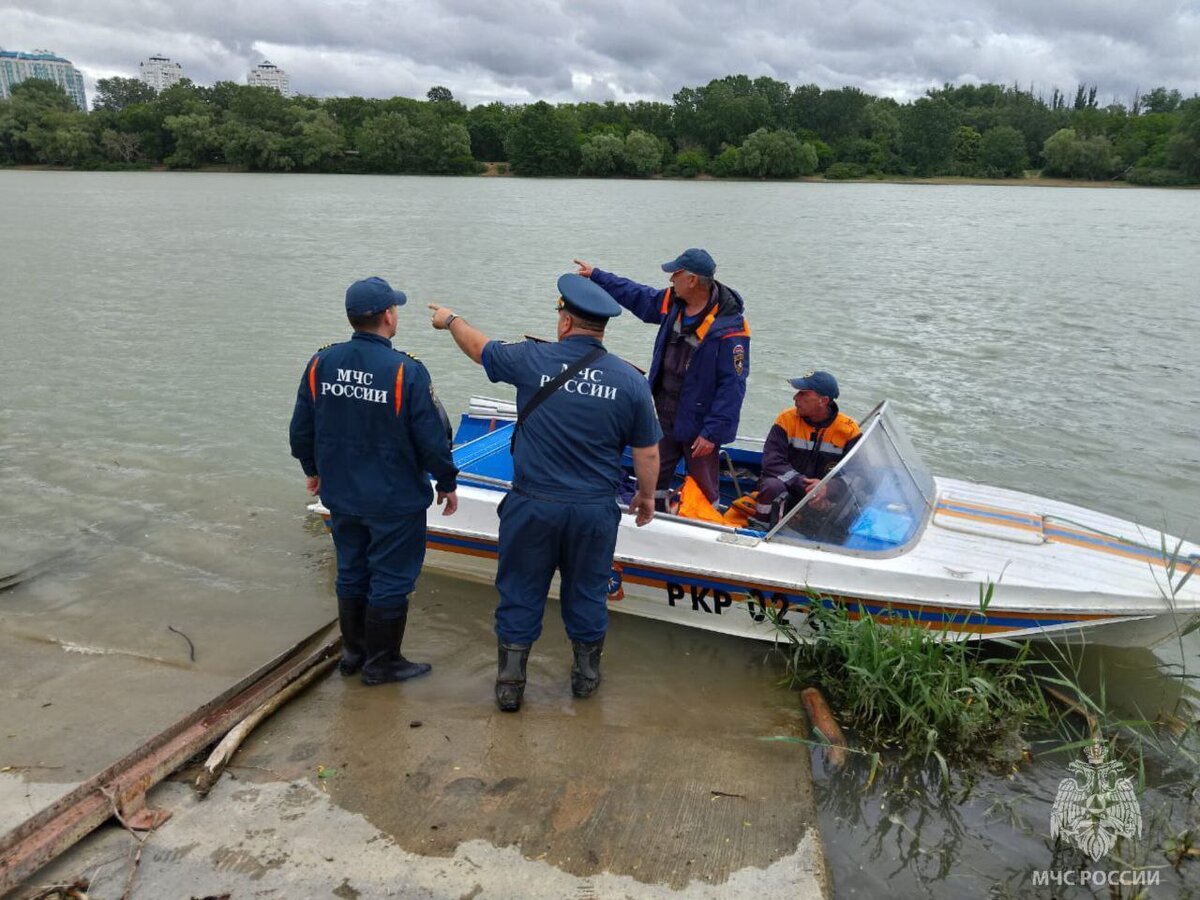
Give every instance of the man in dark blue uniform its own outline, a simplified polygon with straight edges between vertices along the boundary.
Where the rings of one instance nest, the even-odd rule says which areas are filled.
[[[750,331],[743,314],[744,304],[741,295],[715,278],[716,263],[706,250],[691,247],[660,267],[669,274],[670,287],[665,290],[641,284],[575,259],[579,274],[595,282],[642,321],[659,325],[648,378],[664,435],[660,448],[660,471],[657,486],[659,508],[664,509],[675,470],[682,457],[688,471],[711,504],[719,498],[719,447],[735,439],[749,371]]]
[[[577,698],[590,696],[600,684],[600,660],[607,627],[607,592],[621,511],[615,498],[622,475],[621,452],[631,445],[638,488],[630,507],[639,527],[653,519],[653,491],[658,472],[658,444],[661,434],[647,382],[634,367],[605,351],[601,340],[608,320],[621,309],[604,290],[576,274],[559,278],[558,343],[493,341],[447,308],[433,306],[433,328],[448,330],[461,350],[484,367],[491,381],[516,385],[519,418],[515,435],[513,488],[500,504],[499,555],[496,584],[501,599],[495,614],[499,661],[495,700],[502,711],[517,711],[521,705],[530,648],[540,635],[547,594],[556,569],[561,575],[561,612],[573,647],[572,692]]]
[[[430,671],[431,665],[408,661],[400,652],[406,626],[410,596],[423,563],[426,544],[426,510],[434,498],[427,472],[437,479],[437,504],[445,504],[444,516],[457,509],[456,470],[452,459],[449,422],[434,393],[429,375],[422,363],[390,345],[397,328],[398,307],[406,302],[406,295],[375,277],[354,282],[345,293],[346,314],[354,330],[351,340],[321,349],[308,363],[299,388],[290,427],[291,452],[307,476],[307,489],[329,508],[337,559],[336,587],[343,648],[340,670],[345,676],[361,671],[361,681],[368,686],[406,680]]]

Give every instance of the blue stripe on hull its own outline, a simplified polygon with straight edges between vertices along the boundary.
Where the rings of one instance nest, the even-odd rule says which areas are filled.
[[[860,607],[876,618],[906,618],[930,626],[948,626],[955,630],[974,630],[979,627],[1002,629],[1012,631],[1078,624],[1085,625],[1099,617],[1092,615],[1077,616],[1046,614],[1032,615],[983,613],[969,610],[941,610],[922,605],[915,601],[904,601],[901,607],[885,602],[840,596],[825,600],[825,605],[831,608],[837,604],[848,605],[855,611]],[[705,589],[710,593],[704,598],[711,602],[713,592],[722,592],[735,602],[742,603],[764,597],[771,602],[786,600],[790,607],[800,609],[811,604],[811,597],[764,586],[747,585],[695,574],[665,571],[629,563],[619,563],[622,580],[633,580],[644,586],[661,587],[666,598],[668,583]],[[497,543],[484,539],[454,537],[430,532],[427,541],[428,548],[450,552],[466,552],[493,557],[497,555]],[[679,601],[691,602],[691,594],[685,594]]]

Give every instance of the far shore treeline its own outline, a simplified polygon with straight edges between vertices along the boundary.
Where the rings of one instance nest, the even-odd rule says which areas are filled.
[[[93,111],[82,112],[50,81],[30,80],[14,86],[10,100],[0,100],[0,165],[45,164],[89,169],[230,167],[242,170],[353,173],[472,174],[486,168],[521,176],[728,177],[785,179],[821,173],[827,179],[909,176],[1023,177],[1029,168],[1053,177],[1163,185],[1200,184],[1200,95],[1184,99],[1179,91],[1158,87],[1124,104],[1098,105],[1096,86],[1079,86],[1073,96],[1055,89],[1049,98],[1018,87],[994,84],[946,86],[908,104],[875,97],[853,87],[830,89],[737,75],[678,90],[672,101],[463,106],[445,87],[431,87],[425,100],[285,97],[271,89],[221,82],[207,88],[184,81],[158,94],[135,78],[100,79]]]

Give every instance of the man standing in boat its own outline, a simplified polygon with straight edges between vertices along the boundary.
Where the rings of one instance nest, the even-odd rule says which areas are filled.
[[[354,332],[349,341],[328,345],[312,357],[301,380],[290,426],[291,451],[307,477],[307,489],[328,507],[337,560],[336,590],[343,647],[340,670],[344,676],[359,672],[366,686],[402,681],[430,672],[430,664],[411,662],[401,655],[411,593],[423,563],[426,546],[426,511],[434,497],[426,472],[437,478],[437,504],[445,504],[444,516],[457,509],[456,474],[451,450],[449,421],[434,393],[430,377],[422,363],[391,345],[397,329],[398,307],[406,303],[406,295],[376,276],[351,284],[345,295],[345,310]]]
[[[664,509],[678,461],[683,457],[687,470],[711,504],[718,500],[720,446],[735,440],[749,370],[750,331],[743,314],[744,304],[740,294],[715,279],[716,264],[707,250],[690,248],[660,267],[669,274],[670,287],[665,290],[641,284],[576,260],[578,273],[602,287],[620,304],[646,323],[659,324],[648,379],[664,436],[660,444],[660,469],[656,487],[657,508]]]
[[[607,594],[621,511],[615,499],[623,476],[622,453],[630,445],[639,486],[629,509],[640,527],[653,519],[660,431],[648,385],[635,368],[605,350],[602,341],[607,321],[622,310],[605,291],[578,275],[566,274],[559,279],[557,343],[537,342],[504,343],[492,340],[448,308],[431,305],[433,328],[448,331],[464,354],[483,367],[491,381],[516,385],[518,416],[512,439],[514,477],[510,493],[501,501],[496,586],[501,597],[495,614],[498,645],[497,706],[503,711],[517,711],[521,706],[530,649],[541,633],[546,598],[556,569],[561,577],[561,613],[574,652],[570,681],[574,697],[593,695],[601,680],[600,663],[608,621]]]
[[[756,500],[756,517],[773,528],[784,512],[816,489],[819,483],[841,460],[861,436],[859,425],[852,417],[840,412],[836,399],[840,395],[836,377],[826,371],[813,371],[788,381],[794,390],[793,405],[779,413],[764,443],[760,485]],[[829,509],[845,486],[832,481],[820,496],[813,496],[809,504],[819,512]]]

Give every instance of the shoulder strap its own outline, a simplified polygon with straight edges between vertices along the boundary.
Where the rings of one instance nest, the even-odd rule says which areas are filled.
[[[603,345],[592,349],[572,365],[567,366],[560,374],[543,385],[519,413],[510,442],[510,454],[515,448],[516,438],[524,423],[537,407],[562,385],[607,352]]]

